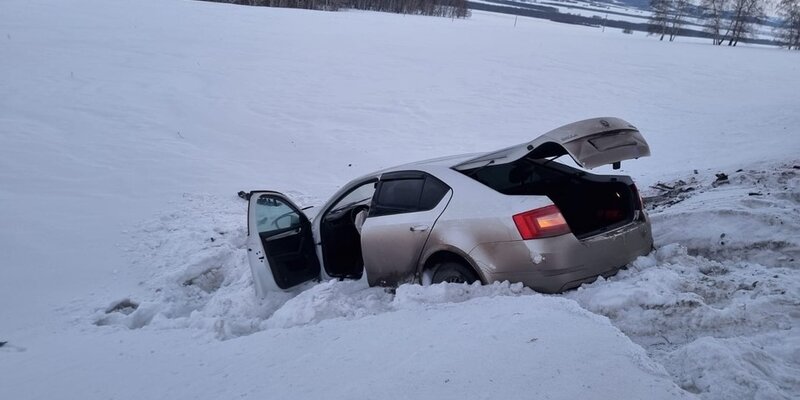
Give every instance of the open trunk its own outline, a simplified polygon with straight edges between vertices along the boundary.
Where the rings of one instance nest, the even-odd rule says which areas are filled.
[[[575,122],[552,130],[531,141],[474,157],[457,164],[453,168],[462,172],[486,165],[497,165],[515,162],[525,157],[540,159],[559,157],[567,154],[582,168],[591,169],[603,165],[613,165],[616,170],[622,161],[650,156],[649,146],[638,129],[626,121],[618,118],[608,117],[606,118],[594,118]]]
[[[611,176],[595,175],[554,162],[526,157],[513,162],[496,165],[490,165],[462,171],[465,175],[469,176],[499,192],[507,195],[548,196],[559,209],[574,235],[581,240],[614,229],[632,222],[638,215],[637,210],[641,209],[636,189],[631,179],[626,176]]]

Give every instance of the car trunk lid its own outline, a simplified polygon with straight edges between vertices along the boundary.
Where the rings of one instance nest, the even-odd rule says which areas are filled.
[[[572,123],[552,130],[531,141],[474,157],[455,165],[454,169],[462,171],[486,165],[496,165],[512,162],[527,156],[538,159],[550,158],[568,154],[583,168],[590,169],[603,165],[617,163],[624,160],[635,159],[651,155],[649,146],[637,128],[621,118],[606,117],[589,119]]]

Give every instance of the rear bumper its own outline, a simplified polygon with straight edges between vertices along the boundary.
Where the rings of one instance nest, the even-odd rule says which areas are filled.
[[[482,274],[486,282],[500,281],[521,282],[525,285],[543,293],[555,293],[570,289],[593,280],[599,275],[610,276],[639,256],[648,254],[652,250],[653,241],[649,220],[633,223],[609,232],[579,241],[573,234],[541,239],[486,243],[476,246],[469,254]]]

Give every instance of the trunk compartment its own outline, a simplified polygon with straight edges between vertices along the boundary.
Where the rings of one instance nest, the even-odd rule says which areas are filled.
[[[527,158],[524,158],[511,163],[485,166],[461,172],[505,195],[548,196],[559,209],[574,235],[580,240],[621,227],[633,221],[641,208],[632,180],[626,176],[608,176],[591,174],[559,163]]]
[[[540,194],[548,196],[560,210],[571,230],[576,237],[580,239],[588,237],[614,229],[629,223],[634,220],[633,193],[629,185],[618,181],[592,181],[588,179],[580,182],[570,183],[565,182],[546,185],[536,188]]]

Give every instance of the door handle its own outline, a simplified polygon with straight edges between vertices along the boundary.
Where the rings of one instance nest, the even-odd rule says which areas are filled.
[[[425,225],[415,225],[410,227],[410,231],[414,232],[423,231],[427,231],[429,228],[429,226]]]

